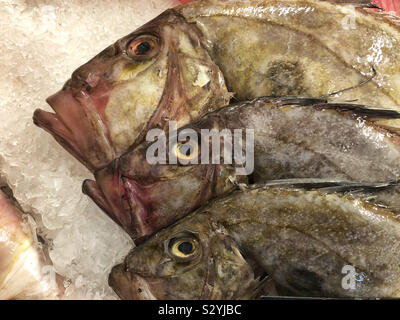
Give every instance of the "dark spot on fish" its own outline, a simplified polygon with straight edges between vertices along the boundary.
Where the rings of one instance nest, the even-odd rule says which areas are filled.
[[[321,296],[323,293],[323,287],[324,279],[316,273],[306,269],[296,269],[291,270],[288,274],[286,279],[287,283],[287,287],[281,287],[278,289],[280,294],[283,293],[288,295],[305,296]]]
[[[272,95],[276,96],[291,95],[303,95],[304,93],[303,83],[304,77],[304,70],[298,62],[280,61],[275,61],[270,64],[266,73],[260,73],[256,74],[256,84],[268,88]]]
[[[140,288],[138,288],[138,293],[142,293],[143,290]]]

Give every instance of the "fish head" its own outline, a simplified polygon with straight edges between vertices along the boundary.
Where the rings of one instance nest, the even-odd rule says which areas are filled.
[[[248,298],[255,292],[258,282],[254,277],[253,269],[245,260],[236,244],[223,227],[214,220],[210,212],[205,211],[192,216],[161,231],[131,251],[123,263],[114,267],[109,277],[109,284],[122,299],[216,299],[235,299]]]
[[[55,113],[46,112],[39,109],[34,112],[34,122],[54,136],[59,143],[92,171],[102,168],[124,152],[132,145],[141,141],[147,130],[154,127],[163,128],[168,120],[176,120],[179,125],[183,125],[206,112],[226,104],[229,99],[221,71],[213,62],[201,42],[201,36],[195,26],[187,23],[185,19],[173,10],[168,10],[132,33],[120,39],[73,72],[71,77],[60,91],[46,99]]]
[[[237,188],[238,183],[247,183],[247,176],[237,175],[236,164],[225,163],[224,158],[225,153],[221,148],[219,161],[212,161],[215,157],[212,148],[213,141],[198,134],[201,128],[215,128],[214,122],[202,123],[196,123],[179,129],[175,136],[168,137],[160,135],[156,141],[143,143],[131,151],[95,173],[96,185],[91,189],[89,185],[84,186],[85,193],[92,197],[107,214],[127,231],[134,240],[148,236],[169,225],[204,204],[212,198],[224,195]],[[188,139],[182,139],[190,131],[193,135]],[[100,193],[102,194],[100,202],[95,195]]]

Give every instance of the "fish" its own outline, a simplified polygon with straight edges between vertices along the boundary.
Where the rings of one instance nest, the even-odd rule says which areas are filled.
[[[27,214],[22,213],[22,212],[12,195],[8,187],[2,186],[0,193],[0,300],[42,299],[51,300],[61,299],[64,289],[62,283],[62,278],[55,271],[48,258],[45,254],[37,238]]]
[[[146,131],[155,127],[163,128],[172,119],[181,124],[187,123],[201,115],[228,103],[231,96],[226,89],[223,76],[217,65],[212,60],[200,40],[197,28],[186,22],[184,18],[174,11],[167,11],[157,18],[108,47],[87,63],[78,68],[60,91],[46,99],[56,114],[37,109],[33,115],[34,123],[52,134],[59,143],[92,171],[103,167],[127,150],[136,141],[141,141]]]
[[[188,125],[181,127],[172,137],[178,137],[188,130],[198,133],[198,139],[180,140],[172,138],[169,148],[177,160],[176,164],[150,161],[148,151],[161,140],[162,136],[154,141],[145,142],[115,160],[111,164],[95,173],[95,181],[88,179],[83,184],[83,191],[136,241],[153,233],[191,212],[213,198],[227,194],[242,184],[264,183],[272,180],[308,178],[364,183],[400,181],[400,138],[396,129],[378,124],[381,119],[400,119],[398,111],[373,109],[361,105],[329,103],[325,100],[293,97],[261,97],[249,101],[232,104],[210,113]],[[235,130],[242,130],[238,146],[229,150],[230,159],[225,157],[225,152],[235,138]],[[215,131],[219,134],[228,131],[228,145],[223,135],[214,136],[201,135],[202,130]],[[241,163],[231,156],[234,151],[245,156],[246,163]],[[221,142],[221,147],[215,156],[212,150],[215,141]],[[247,163],[254,163],[252,172],[246,172]],[[247,141],[249,129],[253,136],[253,141]],[[203,146],[209,154],[203,161]],[[395,190],[389,198],[398,198]],[[251,143],[253,148],[246,149]],[[397,207],[400,203],[392,205]]]
[[[180,127],[231,102],[249,100],[257,97],[290,95],[312,98],[328,97],[337,102],[355,101],[359,104],[398,110],[400,103],[400,19],[378,12],[375,6],[366,1],[279,0],[198,0],[166,11],[137,30],[114,43],[75,71],[60,92],[46,99],[55,113],[36,110],[33,117],[34,123],[50,133],[67,150],[93,172],[103,168],[121,155],[143,142],[147,132],[153,128],[167,129],[169,121],[176,121]],[[391,126],[398,126],[399,120],[390,122]]]
[[[258,290],[263,284],[264,279],[271,277],[275,282],[278,294],[287,296],[353,298],[377,298],[398,297],[400,293],[399,275],[400,269],[400,231],[399,216],[389,210],[366,202],[361,198],[336,192],[328,193],[315,189],[293,188],[277,184],[272,186],[267,184],[260,187],[250,187],[217,199],[157,233],[131,250],[122,263],[114,266],[109,277],[109,284],[122,299],[137,299],[141,300],[162,299],[258,299]]]

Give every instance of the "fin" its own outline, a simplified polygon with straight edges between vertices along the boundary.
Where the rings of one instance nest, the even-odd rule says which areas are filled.
[[[327,192],[332,192],[345,193],[350,192],[351,194],[362,193],[373,193],[375,192],[387,190],[396,186],[400,185],[400,181],[390,181],[392,182],[382,183],[370,183],[372,184],[364,183],[365,184],[359,183],[352,183],[334,186],[328,187],[318,188],[322,191]]]
[[[394,110],[384,109],[374,109],[364,105],[353,104],[339,103],[323,103],[314,105],[315,108],[326,109],[331,109],[335,110],[339,112],[349,112],[355,115],[366,118],[370,121],[388,120],[395,119],[400,119],[400,113]]]
[[[348,112],[357,116],[365,118],[369,121],[373,122],[377,121],[384,120],[400,119],[400,113],[394,110],[386,109],[375,109],[365,105],[348,103],[328,103],[327,98],[304,98],[292,96],[266,96],[254,99],[253,101],[262,101],[268,103],[273,103],[279,106],[283,106],[290,105],[302,107],[305,106],[309,106],[320,109],[330,109],[335,110],[339,112]],[[394,131],[393,127],[390,131]]]
[[[373,0],[328,0],[331,2],[341,4],[349,4],[353,5],[357,7],[362,7],[378,9],[383,11],[384,9],[378,6],[371,1]]]
[[[264,184],[259,185],[245,186],[249,189],[263,187],[267,188],[270,187],[286,187],[301,188],[306,190],[317,189],[326,192],[330,193],[337,192],[341,193],[352,192],[364,192],[379,191],[391,188],[395,186],[400,186],[400,181],[391,181],[379,183],[360,183],[341,180],[333,179],[324,179],[304,178],[299,179],[293,179],[271,180]]]
[[[325,98],[309,98],[305,97],[287,96],[265,96],[260,98],[256,98],[252,101],[258,100],[262,100],[261,101],[274,103],[278,105],[279,106],[291,105],[306,106],[311,106],[317,104],[321,104],[328,103],[328,100]]]
[[[281,106],[288,105],[292,105],[292,104],[296,105],[303,106],[313,105],[321,103],[327,103],[327,100],[324,98],[306,98],[290,97],[287,97],[283,98],[279,98],[281,99],[277,101],[277,104]]]

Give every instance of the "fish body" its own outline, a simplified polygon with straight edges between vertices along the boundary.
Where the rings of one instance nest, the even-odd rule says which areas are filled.
[[[318,97],[334,91],[351,87],[361,82],[373,67],[377,71],[377,75],[369,84],[342,94],[340,99],[359,99],[359,103],[381,107],[399,105],[398,82],[399,65],[395,59],[387,58],[394,54],[392,44],[398,44],[400,31],[395,25],[396,18],[383,16],[368,8],[362,3],[358,7],[353,4],[339,3],[332,1],[261,0],[249,1],[234,0],[230,1],[206,0],[191,3],[176,9],[189,21],[196,24],[201,31],[213,59],[220,66],[229,89],[234,92],[240,101],[264,95],[292,95],[312,97]],[[346,16],[350,20],[354,19],[354,26],[346,25]],[[392,83],[385,89],[380,87],[383,82]],[[387,26],[394,27],[391,33]]]
[[[179,129],[175,135],[179,136],[188,130],[199,134],[197,141],[188,141],[172,142],[169,147],[178,158],[178,164],[151,163],[148,152],[158,141],[144,143],[117,159],[107,167],[95,173],[96,181],[85,181],[83,190],[134,238],[146,236],[166,226],[204,204],[213,197],[217,197],[236,189],[239,183],[264,183],[270,180],[302,178],[317,178],[329,180],[368,183],[395,181],[400,179],[400,142],[398,134],[376,124],[376,120],[400,118],[400,114],[394,111],[370,109],[363,106],[348,104],[330,104],[317,99],[281,98],[264,97],[231,105],[210,113],[190,124]],[[235,140],[235,130],[241,130],[239,150],[233,150],[248,156],[246,162],[254,162],[253,171],[246,176],[236,170],[246,168],[248,163],[242,164],[231,158],[225,158],[226,140],[224,136],[209,137],[201,135],[202,130],[222,132],[227,130],[230,141]],[[187,160],[187,154],[180,154],[181,146],[194,144],[193,152],[190,156],[193,162],[183,164],[181,160]],[[217,155],[213,154],[213,145],[216,140],[221,146]],[[208,150],[208,162],[203,162],[203,146]],[[253,133],[254,141],[246,141],[247,137],[246,129]],[[249,144],[253,144],[252,152],[246,149]],[[216,158],[218,163],[212,160]]]
[[[150,128],[166,129],[169,120],[175,120],[182,126],[228,103],[232,95],[239,101],[266,95],[292,95],[315,98],[331,94],[334,99],[357,101],[357,103],[392,109],[400,105],[400,32],[398,20],[394,17],[378,13],[363,1],[356,1],[352,4],[315,0],[199,0],[168,10],[131,34],[119,40],[74,72],[61,91],[47,100],[56,114],[38,110],[34,114],[35,123],[51,133],[55,139],[92,171],[102,168],[128,150],[141,143]]]
[[[256,292],[266,274],[274,280],[280,294],[312,297],[358,297],[371,298],[399,296],[399,265],[400,227],[398,217],[388,210],[372,205],[352,196],[333,193],[327,194],[320,191],[276,186],[241,190],[216,200],[156,234],[130,252],[123,263],[114,267],[109,279],[110,286],[124,299],[246,299]]]
[[[59,299],[62,293],[62,289],[57,282],[58,275],[54,272],[54,268],[46,262],[47,260],[37,241],[33,236],[31,227],[26,218],[7,195],[0,190],[0,300],[9,299]]]

